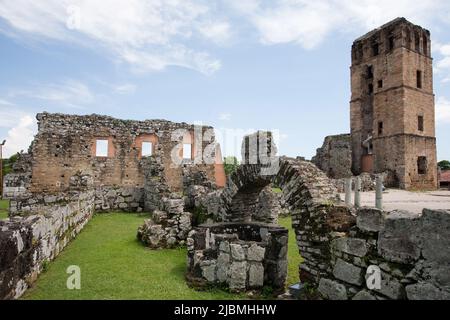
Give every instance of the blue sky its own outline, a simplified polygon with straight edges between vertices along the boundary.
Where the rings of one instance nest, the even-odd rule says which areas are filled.
[[[408,1],[364,0],[360,1],[338,0],[275,0],[271,1],[249,0],[153,0],[111,1],[93,0],[49,0],[45,1],[17,0],[0,0],[0,140],[6,138],[5,156],[27,149],[36,131],[35,114],[43,111],[76,114],[104,114],[127,119],[145,119],[162,118],[173,121],[198,122],[212,125],[222,133],[226,155],[236,153],[239,137],[235,138],[235,146],[228,140],[233,130],[240,133],[257,129],[280,130],[280,154],[312,157],[326,135],[349,132],[350,77],[349,73],[351,44],[355,38],[396,17],[402,16],[429,29],[432,34],[435,77],[438,159],[450,159],[450,5],[447,0],[423,0],[413,5]]]

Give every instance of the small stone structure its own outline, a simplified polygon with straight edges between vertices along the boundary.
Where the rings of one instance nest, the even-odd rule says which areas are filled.
[[[197,286],[218,285],[222,284],[226,285],[234,292],[253,290],[260,290],[265,286],[271,287],[277,293],[284,292],[284,287],[287,274],[287,255],[288,231],[284,228],[258,223],[247,223],[231,222],[227,223],[210,224],[199,226],[190,232],[188,240],[188,271],[187,278],[190,284]]]

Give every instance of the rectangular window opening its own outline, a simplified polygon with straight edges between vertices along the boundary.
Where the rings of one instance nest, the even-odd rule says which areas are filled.
[[[379,45],[378,43],[374,43],[372,46],[373,54],[373,56],[378,56],[379,54]]]
[[[192,144],[183,144],[183,159],[186,159],[191,160],[192,158]]]
[[[395,43],[394,36],[390,36],[388,40],[389,44],[389,51],[392,51],[394,49]]]
[[[373,79],[374,75],[373,68],[373,66],[368,66],[367,69],[367,78],[369,79]]]
[[[418,130],[422,132],[424,131],[424,117],[422,116],[418,116]]]
[[[368,87],[368,92],[369,94],[373,94],[374,90],[374,88],[373,84],[369,84]]]
[[[109,141],[107,140],[100,139],[96,140],[96,156],[99,157],[108,157],[108,151]]]
[[[418,157],[417,166],[418,164],[418,174],[422,175],[427,174],[427,158],[422,156],[420,157]]]
[[[383,80],[379,80],[378,83],[378,88],[383,88]]]
[[[418,70],[417,71],[417,76],[416,74],[417,80],[417,88],[420,88],[418,89],[422,88],[422,71]]]
[[[151,142],[142,142],[142,157],[149,157],[153,155],[153,143]]]
[[[382,135],[383,133],[383,122],[378,122],[378,135]]]

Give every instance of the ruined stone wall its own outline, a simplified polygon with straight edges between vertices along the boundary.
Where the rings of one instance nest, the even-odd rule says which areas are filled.
[[[13,164],[13,172],[5,176],[3,180],[3,199],[12,199],[18,197],[22,197],[26,196],[31,182],[31,156],[28,154],[19,154],[17,161]]]
[[[181,154],[181,142],[193,144],[192,152],[193,156],[205,151],[206,146],[215,141],[196,142],[193,138],[194,126],[183,123],[174,123],[162,120],[150,120],[142,121],[120,120],[109,117],[96,115],[86,116],[74,116],[44,113],[37,115],[39,130],[31,149],[33,159],[31,192],[53,192],[64,191],[68,186],[70,177],[79,171],[93,175],[95,187],[133,187],[144,188],[145,173],[142,163],[142,142],[153,142],[154,157],[160,157],[167,183],[173,192],[182,191],[182,166],[174,166],[170,155],[177,145]],[[96,139],[108,140],[108,157],[96,157]],[[210,164],[203,167],[209,179],[215,182],[215,171],[214,164]],[[178,130],[187,130],[188,134],[171,136]],[[200,131],[204,133],[213,128],[203,126]],[[209,152],[213,155],[215,148],[210,148]],[[98,202],[104,198],[99,196]]]
[[[31,286],[43,269],[45,264],[55,258],[65,247],[84,227],[94,213],[94,190],[90,189],[82,191],[72,191],[68,194],[48,197],[44,196],[26,199],[16,200],[13,205],[13,213],[19,215],[7,220],[0,221],[0,299],[17,299]]]
[[[329,136],[325,138],[322,148],[317,149],[316,157],[313,157],[312,161],[315,165],[326,173],[330,178],[334,178],[336,179],[350,177],[352,176],[352,157],[351,134],[343,134],[341,135]]]
[[[329,244],[330,250],[328,254],[321,257],[316,257],[316,265],[331,262],[329,270],[316,279],[319,293],[326,299],[339,300],[374,300],[397,299],[422,300],[450,300],[450,280],[447,273],[450,268],[450,211],[435,211],[424,209],[423,214],[417,215],[407,212],[392,212],[388,214],[376,209],[362,208],[357,211],[357,224],[331,237]],[[373,267],[379,268],[381,272],[381,282],[378,288],[371,277],[366,283],[366,275],[372,274]]]

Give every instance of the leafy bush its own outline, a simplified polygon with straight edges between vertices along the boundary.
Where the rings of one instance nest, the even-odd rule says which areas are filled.
[[[224,162],[224,167],[226,175],[229,175],[235,172],[237,169],[239,165],[238,159],[236,157],[232,156],[227,156],[229,157],[225,157]]]
[[[438,166],[442,169],[440,170],[450,170],[450,161],[446,160],[445,160],[438,162]]]

